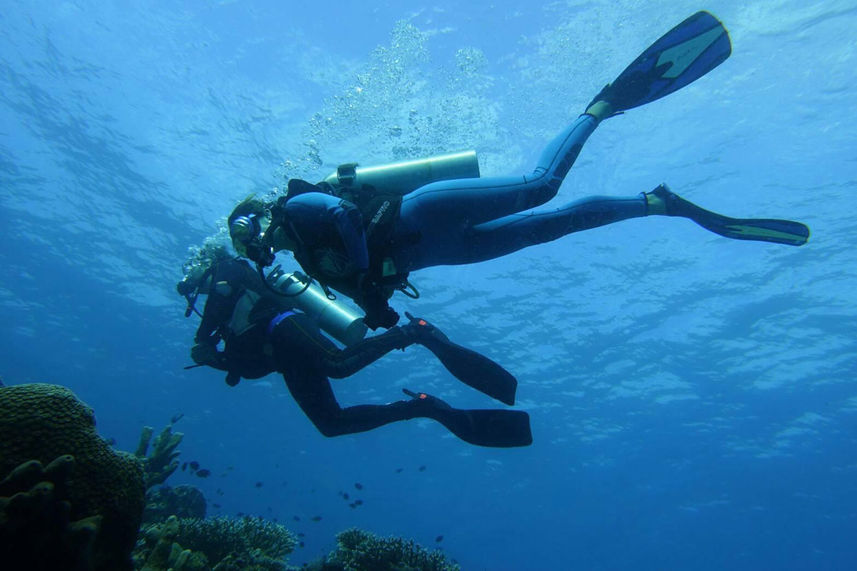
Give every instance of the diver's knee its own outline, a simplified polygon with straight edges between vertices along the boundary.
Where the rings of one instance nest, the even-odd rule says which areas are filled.
[[[323,436],[330,438],[340,436],[346,433],[346,431],[343,426],[337,423],[333,422],[326,422],[324,423],[314,422],[315,426]]]

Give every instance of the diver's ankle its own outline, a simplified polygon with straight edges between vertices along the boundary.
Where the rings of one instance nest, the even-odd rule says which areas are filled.
[[[663,199],[652,192],[642,193],[646,203],[646,216],[657,215],[667,215],[667,207],[666,203]]]
[[[601,100],[593,101],[586,110],[585,113],[594,117],[599,122],[613,115],[613,107],[608,102]]]

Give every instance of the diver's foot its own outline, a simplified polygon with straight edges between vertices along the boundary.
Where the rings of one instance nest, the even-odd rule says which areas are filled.
[[[704,209],[670,191],[664,183],[653,190],[643,194],[646,201],[647,215],[658,215],[675,216],[687,218],[709,231],[731,239],[767,242],[797,246],[805,244],[809,238],[810,230],[806,225],[796,221],[777,219],[740,219],[730,217]]]
[[[597,94],[587,106],[585,113],[596,118],[599,122],[616,114],[615,109],[615,104],[611,101],[612,85],[608,84]]]
[[[426,411],[451,411],[453,407],[441,399],[423,392],[414,392],[407,389],[402,389],[403,393],[410,397],[419,404],[419,406],[424,407]]]
[[[653,190],[644,194],[646,201],[646,215],[658,215],[690,217],[695,205],[672,192],[664,183]]]
[[[435,326],[424,319],[415,317],[406,311],[405,315],[409,319],[409,323],[399,327],[406,335],[416,343],[423,344],[427,342],[436,341],[449,342],[448,337]]]

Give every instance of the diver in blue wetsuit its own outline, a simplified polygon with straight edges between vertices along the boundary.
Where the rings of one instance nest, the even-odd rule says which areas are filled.
[[[342,168],[336,185],[326,179],[317,185],[298,180],[289,181],[288,193],[272,205],[241,203],[228,219],[234,246],[262,266],[271,262],[276,251],[290,249],[308,274],[355,300],[366,312],[365,322],[372,328],[394,326],[399,316],[386,302],[396,289],[409,293],[408,272],[431,266],[466,264],[497,258],[529,246],[547,242],[568,234],[632,218],[654,215],[687,217],[707,229],[730,238],[800,245],[806,242],[810,231],[803,224],[785,220],[729,218],[703,209],[674,194],[664,185],[635,197],[590,196],[551,210],[532,210],[552,200],[588,138],[602,120],[668,95],[711,71],[732,53],[726,28],[708,12],[698,12],[659,39],[595,97],[582,114],[545,148],[532,174],[510,177],[440,179],[405,193],[385,193],[360,180],[358,169]]]

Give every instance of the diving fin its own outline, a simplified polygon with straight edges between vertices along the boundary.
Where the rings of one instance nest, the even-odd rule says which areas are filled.
[[[590,103],[590,108],[599,101],[605,101],[610,107],[610,113],[615,114],[652,102],[680,89],[703,76],[727,59],[731,53],[731,42],[727,31],[721,22],[709,12],[699,11],[682,22],[661,37],[632,62],[612,83],[607,85]]]
[[[432,352],[450,373],[463,383],[507,405],[514,405],[517,386],[517,379],[499,364],[481,354],[454,343],[438,329],[424,320],[416,318],[406,311],[406,315],[419,333],[418,342]]]
[[[670,191],[666,185],[662,184],[646,195],[656,197],[663,205],[664,215],[688,218],[707,230],[732,239],[769,242],[797,246],[807,243],[810,233],[808,226],[796,221],[773,219],[741,219],[724,216],[704,209]]]
[[[442,400],[425,393],[417,393],[403,388],[404,393],[412,398],[425,402],[430,409],[426,416],[439,422],[457,437],[468,443],[480,446],[506,448],[528,446],[533,442],[528,413],[522,411],[487,409],[455,409]]]

